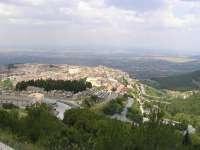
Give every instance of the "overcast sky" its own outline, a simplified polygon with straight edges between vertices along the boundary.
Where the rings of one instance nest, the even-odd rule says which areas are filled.
[[[117,49],[136,48],[153,49],[187,51],[200,51],[200,0],[0,0],[0,47],[15,48],[23,47],[36,48],[34,47],[43,48],[54,48],[65,47],[81,49],[96,48],[112,48]]]

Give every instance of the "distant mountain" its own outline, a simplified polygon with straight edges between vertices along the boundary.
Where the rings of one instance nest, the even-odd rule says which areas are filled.
[[[153,78],[150,80],[156,81],[157,84],[156,85],[154,81],[154,86],[158,87],[157,88],[173,90],[185,91],[189,90],[193,90],[200,89],[200,70],[189,73],[180,75],[165,77]]]

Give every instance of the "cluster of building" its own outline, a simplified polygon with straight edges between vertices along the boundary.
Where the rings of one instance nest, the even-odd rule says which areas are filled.
[[[12,82],[14,86],[19,82],[24,81],[30,80],[35,79],[33,80],[42,79],[64,80],[77,80],[82,78],[86,78],[88,82],[91,82],[94,87],[102,87],[108,91],[114,91],[118,93],[124,93],[128,90],[127,86],[130,88],[135,82],[135,80],[131,79],[127,73],[116,69],[108,68],[103,66],[93,67],[78,66],[74,66],[63,64],[58,65],[36,64],[16,64],[15,67],[10,70],[9,73],[3,74],[1,74],[3,80],[9,78]],[[124,80],[124,79],[128,81],[129,85],[124,85],[122,81]]]
[[[110,92],[106,90],[99,90],[96,88],[91,88],[93,89],[89,89],[88,92],[89,95],[94,95],[98,97],[100,99],[108,99],[108,98],[111,93],[112,92]]]

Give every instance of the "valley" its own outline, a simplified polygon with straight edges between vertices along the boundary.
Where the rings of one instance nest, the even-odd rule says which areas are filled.
[[[152,78],[149,82],[149,84],[155,87],[163,89],[175,90],[182,91],[199,90],[200,88],[200,71],[198,70],[196,71],[187,73],[179,75],[170,76],[157,78]]]
[[[152,115],[159,115],[160,118],[154,119],[159,119],[160,123],[167,126],[171,126],[180,133],[189,133],[194,144],[198,146],[200,138],[200,123],[198,107],[199,109],[199,91],[191,92],[189,91],[185,92],[157,89],[143,83],[135,78],[131,78],[128,73],[122,71],[117,69],[109,68],[104,66],[90,67],[74,65],[58,64],[13,64],[9,69],[5,69],[1,72],[0,97],[0,101],[3,108],[7,108],[6,104],[13,105],[19,108],[22,112],[26,114],[26,107],[31,107],[38,104],[45,104],[53,108],[53,114],[60,120],[65,119],[65,112],[72,110],[86,109],[98,115],[102,115],[113,120],[117,120],[131,125],[137,127],[152,121]],[[87,87],[82,90],[76,92],[69,88],[65,89],[68,84],[77,83],[76,89],[80,86],[79,82],[87,84],[91,82],[91,86]],[[25,88],[18,88],[25,84]],[[65,83],[65,87],[61,85]],[[61,87],[58,89],[55,87]]]
[[[0,150],[200,150],[200,44],[199,40],[200,28],[200,0],[0,0]]]

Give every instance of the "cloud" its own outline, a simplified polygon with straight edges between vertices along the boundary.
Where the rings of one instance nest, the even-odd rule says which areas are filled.
[[[147,0],[149,1],[143,0],[105,0],[105,4],[106,3],[109,5],[118,7],[124,9],[136,10],[141,12],[146,11],[158,9],[162,7],[163,7],[164,3],[164,1],[162,0]]]
[[[3,4],[0,3],[0,16],[5,17],[12,17],[20,15],[19,10],[18,12],[18,8],[17,10],[14,6],[11,6]]]
[[[186,48],[197,49],[199,46],[199,42],[194,41],[190,42],[191,37],[196,37],[200,27],[200,3],[194,0],[190,1],[186,0],[149,0],[148,2],[145,0],[93,0],[0,0],[0,38],[1,42],[9,45],[26,43],[31,45],[40,44],[48,45],[54,43],[63,45],[67,45],[79,43],[83,45],[96,45],[128,47],[138,47],[163,48],[162,45],[166,45],[166,48]],[[175,44],[165,44],[166,41],[170,41]],[[183,41],[181,46],[180,38]],[[21,39],[17,38],[22,35]],[[172,35],[174,38],[171,40]],[[159,40],[160,43],[156,42]]]
[[[44,0],[1,0],[1,3],[7,4],[18,5],[31,5],[29,6],[33,5],[31,6],[36,6],[44,4],[48,1]]]
[[[108,7],[103,4],[94,5],[88,2],[80,1],[75,8],[67,8],[69,7],[60,8],[60,12],[65,14],[65,15],[69,17],[70,16],[74,18],[76,18],[83,23],[88,24],[98,24],[110,27],[112,27],[122,26],[127,24],[142,23],[144,22],[143,18],[142,18],[134,11],[120,9],[112,6]]]
[[[53,23],[63,23],[68,22],[68,19],[70,19],[76,23],[95,24],[104,24],[112,26],[119,26],[123,25],[128,26],[134,25],[138,23],[142,23],[145,25],[148,21],[152,26],[154,25],[162,27],[183,27],[195,25],[199,24],[198,19],[200,13],[193,13],[193,11],[200,8],[200,2],[197,6],[196,1],[191,1],[188,5],[188,1],[174,0],[150,0],[148,4],[143,1],[137,2],[139,1],[132,0],[134,1],[126,0],[123,2],[127,5],[135,5],[135,7],[139,8],[145,4],[147,8],[142,12],[135,9],[126,9],[117,6],[123,6],[122,1],[112,0],[108,1],[104,0],[72,0],[67,2],[63,0],[19,0],[0,1],[0,15],[10,17],[6,20],[16,20],[9,23],[17,23],[17,19],[20,22],[25,22],[30,23],[31,18],[37,25],[39,20],[39,24],[52,22]],[[157,9],[155,9],[152,6],[155,2]],[[118,5],[115,5],[117,3]]]

